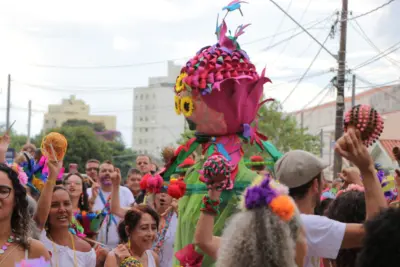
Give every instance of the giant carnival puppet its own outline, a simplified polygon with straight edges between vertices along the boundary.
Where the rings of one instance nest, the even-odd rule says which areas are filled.
[[[267,137],[258,132],[256,125],[257,112],[263,104],[271,99],[263,100],[263,85],[270,81],[265,75],[265,70],[258,74],[247,53],[239,46],[238,39],[249,25],[240,25],[232,36],[224,19],[216,26],[217,44],[201,48],[183,67],[176,81],[175,90],[175,110],[178,115],[183,115],[187,121],[191,130],[195,130],[195,137],[188,141],[169,162],[161,174],[165,184],[169,184],[170,179],[174,176],[182,163],[197,149],[201,149],[202,153],[201,159],[187,171],[184,180],[186,184],[186,192],[179,202],[179,220],[174,247],[180,260],[175,259],[174,266],[213,266],[213,260],[193,250],[193,236],[198,218],[200,213],[200,209],[210,205],[203,197],[207,190],[207,186],[213,183],[221,183],[222,198],[216,218],[214,229],[216,235],[220,235],[227,219],[232,215],[239,200],[239,196],[246,187],[257,177],[257,173],[246,168],[243,156],[242,144],[256,145],[261,151],[266,151],[275,162],[281,155],[272,144],[267,141]],[[234,1],[224,8],[228,13],[235,10],[240,10],[241,1]],[[202,262],[196,259],[197,255],[201,255]]]

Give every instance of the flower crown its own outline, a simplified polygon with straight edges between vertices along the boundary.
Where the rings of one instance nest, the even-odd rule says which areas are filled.
[[[289,221],[294,217],[296,208],[294,203],[291,199],[287,194],[287,188],[285,191],[285,187],[279,184],[273,183],[273,181],[269,175],[266,175],[262,181],[259,185],[255,185],[248,188],[247,189],[244,196],[244,200],[245,208],[249,210],[264,207],[268,207],[277,215],[284,221]]]
[[[142,177],[142,179],[140,183],[140,189],[145,190],[149,193],[155,194],[160,193],[163,188],[167,190],[168,195],[176,199],[178,199],[184,196],[186,192],[186,185],[182,179],[171,178],[169,182],[169,184],[165,182],[164,181],[162,177],[158,174],[153,175],[151,174],[147,174]]]
[[[364,187],[356,184],[350,184],[347,188],[339,191],[338,192],[336,195],[336,197],[338,197],[342,194],[346,192],[354,191],[363,192],[365,191]]]
[[[11,165],[7,164],[10,168],[18,174],[18,178],[21,185],[25,186],[28,182],[28,177],[26,173],[24,171],[22,167],[15,163],[14,163]]]

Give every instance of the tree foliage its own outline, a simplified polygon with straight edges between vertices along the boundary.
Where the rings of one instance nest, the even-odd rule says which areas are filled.
[[[120,168],[122,175],[125,176],[130,168],[133,166],[136,158],[136,153],[130,149],[126,148],[124,144],[121,140],[115,141],[107,141],[97,136],[94,129],[90,126],[65,126],[65,125],[60,128],[50,130],[35,137],[32,141],[35,145],[39,147],[44,135],[52,131],[58,132],[64,135],[68,141],[68,149],[64,159],[64,166],[68,169],[69,164],[73,163],[77,163],[79,167],[79,171],[84,174],[85,170],[85,163],[90,159],[96,159],[100,161],[109,160],[113,161],[116,167]]]
[[[77,127],[78,126],[86,126],[91,128],[96,132],[102,132],[106,130],[105,125],[102,123],[94,123],[84,120],[83,120],[72,119],[68,120],[62,124],[62,127],[67,126]]]
[[[259,111],[260,118],[253,124],[257,124],[258,131],[269,137],[270,142],[276,146],[281,152],[286,152],[290,150],[299,149],[308,151],[315,154],[318,154],[320,150],[320,141],[319,136],[310,135],[306,133],[306,129],[301,129],[297,124],[295,117],[289,114],[283,113],[281,106],[277,101],[269,104],[264,105]],[[244,145],[245,156],[248,157],[252,155],[260,153],[256,146]],[[181,138],[177,143],[182,144],[194,136],[194,132],[188,130],[181,134]]]

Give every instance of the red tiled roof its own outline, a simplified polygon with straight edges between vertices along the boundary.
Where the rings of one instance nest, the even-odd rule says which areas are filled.
[[[382,146],[386,151],[390,157],[394,160],[395,160],[394,156],[392,151],[394,147],[399,147],[400,149],[400,140],[391,140],[379,139],[380,143]]]

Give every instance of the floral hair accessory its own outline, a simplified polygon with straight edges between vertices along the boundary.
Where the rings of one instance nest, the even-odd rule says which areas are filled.
[[[260,185],[256,185],[248,188],[245,194],[245,207],[250,210],[256,208],[265,207],[269,206],[270,209],[284,221],[290,221],[293,217],[295,213],[295,207],[293,202],[288,195],[280,195],[276,190],[271,187],[271,178],[268,176],[266,176]]]
[[[221,154],[214,154],[208,158],[205,162],[201,171],[200,172],[201,175],[199,179],[203,182],[207,184],[209,188],[212,184],[219,184],[218,189],[220,190],[229,189],[233,186],[233,182],[231,181],[231,177],[232,167],[228,160]]]
[[[28,181],[28,177],[26,173],[24,171],[22,167],[15,163],[11,164],[13,165],[9,165],[7,164],[10,168],[18,174],[18,178],[20,182],[20,184],[24,186],[27,185]]]
[[[346,189],[342,190],[341,190],[337,193],[336,197],[338,197],[343,193],[351,191],[356,191],[363,192],[365,191],[364,187],[356,184],[350,184]]]
[[[355,106],[345,114],[344,125],[346,131],[351,127],[355,128],[359,130],[361,134],[361,138],[365,146],[369,146],[373,144],[378,139],[382,132],[384,127],[384,123],[382,118],[380,114],[373,108],[367,105],[358,105]]]

